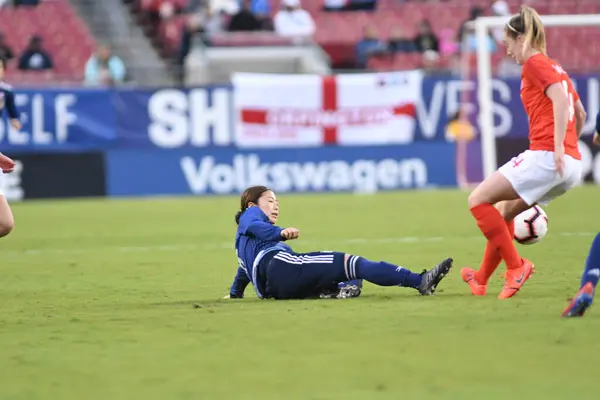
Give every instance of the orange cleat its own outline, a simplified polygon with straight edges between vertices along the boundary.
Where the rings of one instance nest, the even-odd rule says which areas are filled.
[[[521,288],[534,272],[534,265],[530,260],[523,259],[523,264],[520,268],[512,270],[508,270],[506,273],[506,277],[505,284],[503,289],[498,297],[500,299],[507,299],[513,297]]]
[[[464,282],[468,284],[470,288],[471,292],[474,296],[485,296],[487,291],[487,285],[481,285],[476,281],[475,276],[475,271],[470,268],[461,268],[461,276]]]

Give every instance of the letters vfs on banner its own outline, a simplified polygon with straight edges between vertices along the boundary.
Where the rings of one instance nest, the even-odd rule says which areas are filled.
[[[236,143],[241,148],[295,147],[306,147],[328,145],[379,145],[412,143],[415,134],[416,124],[416,107],[421,98],[422,71],[369,74],[343,74],[334,76],[236,73],[232,78],[235,99]]]

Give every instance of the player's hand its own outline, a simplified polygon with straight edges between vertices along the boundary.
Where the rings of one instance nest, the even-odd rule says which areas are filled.
[[[593,142],[596,146],[600,146],[600,134],[597,132],[595,132],[593,138]]]
[[[556,172],[562,177],[564,173],[564,156],[565,154],[564,145],[560,145],[555,147],[554,157],[555,165]]]
[[[287,240],[291,240],[296,239],[298,238],[300,233],[298,229],[292,227],[284,229],[281,233],[281,237]]]
[[[22,125],[21,126],[21,122],[17,119],[11,119],[10,124],[11,122],[12,127],[17,130],[20,130]]]
[[[15,162],[10,158],[1,153],[0,154],[0,168],[4,173],[8,173],[13,172],[13,171],[15,167]]]

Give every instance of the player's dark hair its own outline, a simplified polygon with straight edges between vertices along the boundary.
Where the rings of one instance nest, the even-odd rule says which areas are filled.
[[[505,28],[506,35],[514,39],[521,35],[524,35],[524,49],[532,48],[541,52],[545,55],[547,55],[546,37],[544,27],[539,14],[531,7],[523,5],[519,14],[512,17],[507,24]]]
[[[240,210],[236,213],[235,217],[235,221],[239,226],[239,221],[241,216],[247,209],[250,203],[258,204],[259,198],[266,192],[271,190],[265,186],[253,186],[248,188],[242,193],[240,201]]]

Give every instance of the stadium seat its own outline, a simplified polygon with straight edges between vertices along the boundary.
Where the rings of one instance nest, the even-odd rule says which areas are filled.
[[[431,22],[434,32],[439,35],[443,30],[449,29],[457,32],[461,24],[468,18],[470,7],[479,6],[489,14],[490,0],[452,0],[423,2],[419,0],[379,0],[376,11],[336,12],[327,12],[322,10],[322,0],[303,0],[302,5],[314,18],[317,28],[314,38],[330,56],[335,67],[352,67],[355,62],[355,45],[361,39],[365,26],[371,24],[376,26],[380,32],[382,40],[386,40],[393,26],[401,26],[407,38],[414,37],[418,32],[418,26],[421,20],[427,19]],[[555,28],[548,30],[558,32],[549,34],[549,45],[551,56],[558,58],[567,69],[581,71],[581,65],[593,66],[592,62],[582,62],[578,65],[574,60],[597,59],[600,55],[600,45],[594,32],[600,32],[600,27],[575,28]],[[600,9],[596,0],[537,0],[534,5],[541,14],[553,13],[560,14],[585,13],[599,13]],[[164,55],[174,54],[180,39],[182,18],[177,16],[160,22],[159,26],[150,28],[150,33],[154,32]],[[188,0],[123,0],[127,2],[135,2],[137,11],[157,10],[161,3],[167,1],[172,2],[180,11]],[[414,59],[402,58],[398,61],[377,58],[369,61],[368,65],[378,69],[394,68],[414,65]],[[242,39],[239,35],[230,40],[220,35],[213,45],[230,45],[234,42],[239,43],[256,43],[254,38]],[[594,44],[583,49],[566,45],[569,43],[586,41]],[[517,12],[523,0],[508,0],[512,12]],[[281,0],[272,0],[272,15],[280,9]],[[494,56],[494,62],[501,60],[502,54]]]
[[[0,18],[3,22],[1,29],[14,52],[17,59],[26,47],[31,36],[38,35],[42,37],[45,49],[49,52],[53,59],[55,66],[54,71],[38,73],[17,71],[17,61],[11,62],[8,67],[11,75],[11,81],[15,84],[40,84],[57,80],[64,82],[80,83],[83,77],[83,66],[94,50],[95,42],[85,24],[74,11],[66,0],[55,0],[51,2],[45,2],[36,7],[26,7],[14,9],[0,9]]]

